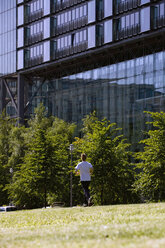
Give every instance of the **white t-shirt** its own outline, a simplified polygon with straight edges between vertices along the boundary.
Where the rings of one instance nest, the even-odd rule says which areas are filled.
[[[92,168],[93,168],[92,164],[86,161],[83,161],[79,163],[75,168],[75,170],[80,170],[80,180],[83,181],[91,181],[90,170]]]

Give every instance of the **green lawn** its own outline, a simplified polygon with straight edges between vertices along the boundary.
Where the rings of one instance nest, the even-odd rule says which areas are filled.
[[[78,207],[68,208],[41,209],[35,210],[0,213],[0,248],[36,248],[40,247],[44,248],[57,247],[66,248],[97,247],[101,248],[108,247],[118,248],[123,247],[132,248],[136,247],[143,248],[154,248],[165,247],[165,203],[160,203],[156,204],[119,205],[115,206],[99,206],[87,208]]]

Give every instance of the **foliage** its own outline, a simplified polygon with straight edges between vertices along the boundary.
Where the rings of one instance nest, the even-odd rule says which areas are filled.
[[[5,191],[5,185],[11,181],[11,178],[10,171],[7,165],[8,165],[8,161],[10,156],[10,134],[12,130],[13,126],[13,123],[11,119],[4,114],[6,113],[2,113],[2,114],[0,117],[0,205],[5,204],[7,204],[8,200],[8,194],[6,189]]]
[[[0,205],[8,204],[12,201],[16,205],[21,208],[35,208],[42,207],[55,202],[64,202],[65,206],[69,206],[70,200],[70,175],[76,165],[79,161],[80,155],[83,151],[87,154],[89,163],[90,161],[94,168],[91,185],[91,193],[95,204],[112,204],[137,202],[137,194],[148,200],[156,201],[165,200],[165,112],[157,113],[146,112],[152,121],[147,124],[153,127],[147,133],[147,138],[140,142],[144,147],[143,151],[136,153],[136,166],[134,171],[130,159],[132,154],[129,150],[129,145],[121,134],[121,129],[117,128],[115,124],[106,119],[98,120],[95,113],[87,116],[83,121],[83,138],[74,138],[74,134],[76,126],[54,117],[48,117],[43,105],[41,104],[35,109],[35,113],[28,122],[28,127],[16,125],[16,121],[11,120],[3,113],[0,119]],[[79,180],[79,176],[73,175],[73,205],[81,204],[83,196]],[[71,155],[69,149],[70,143],[74,143],[73,161],[71,168]],[[137,180],[135,182],[135,172]]]
[[[144,199],[151,201],[165,201],[165,112],[158,113],[148,112],[145,113],[151,117],[152,117],[152,121],[146,123],[149,125],[152,125],[153,129],[150,129],[147,133],[148,137],[140,142],[144,145],[144,150],[135,154],[136,162],[136,168],[142,170],[137,176],[137,180],[134,185],[136,192],[139,192]]]
[[[24,140],[26,145],[26,149],[24,151],[25,154],[19,169],[14,174],[13,178],[13,182],[8,187],[11,197],[16,205],[22,207],[31,208],[35,207],[44,206],[46,203],[47,188],[49,187],[49,171],[52,163],[51,158],[51,154],[52,150],[50,141],[46,137],[46,131],[50,124],[50,120],[45,117],[45,112],[43,106],[39,106],[36,110],[35,115],[29,122],[29,126],[26,130],[24,134]]]
[[[52,125],[47,134],[52,144],[52,148],[54,152],[53,157],[53,161],[55,166],[52,169],[52,177],[50,181],[52,182],[51,191],[52,193],[49,194],[49,199],[50,199],[49,203],[52,203],[56,201],[63,202],[68,206],[69,204],[69,190],[70,186],[69,184],[70,166],[70,162],[69,145],[72,143],[74,131],[75,129],[75,125],[73,124],[66,123],[66,122],[55,117]]]
[[[35,111],[35,115],[28,121],[28,128],[22,128],[23,133],[19,137],[23,137],[22,145],[24,142],[24,155],[20,161],[18,161],[17,168],[14,172],[12,183],[8,184],[7,188],[14,203],[21,208],[34,208],[46,206],[49,199],[49,205],[53,201],[63,201],[67,202],[68,187],[69,161],[69,150],[68,152],[69,143],[73,134],[74,129],[74,125],[68,124],[61,120],[52,117],[47,118],[44,106],[40,105]],[[14,152],[17,149],[19,142],[15,142],[12,155],[10,159],[10,164],[15,159]]]
[[[92,164],[94,168],[92,179],[92,192],[94,200],[97,204],[111,204],[128,202],[132,200],[130,191],[133,180],[133,172],[129,162],[129,158],[130,154],[128,150],[129,145],[124,139],[122,135],[117,134],[119,130],[115,123],[111,123],[106,119],[99,121],[94,112],[93,114],[87,116],[84,120],[84,137],[81,139],[77,138],[75,144],[78,153],[83,152],[87,154],[89,160]]]

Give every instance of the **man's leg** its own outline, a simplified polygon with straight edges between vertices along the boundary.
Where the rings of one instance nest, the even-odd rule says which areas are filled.
[[[85,204],[89,204],[88,203],[90,197],[90,194],[89,189],[90,181],[81,181],[82,187],[84,192],[85,198]]]

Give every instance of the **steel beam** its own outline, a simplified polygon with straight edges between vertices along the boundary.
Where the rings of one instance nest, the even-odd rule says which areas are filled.
[[[24,109],[24,114],[26,112],[29,106],[32,102],[35,96],[37,95],[38,91],[39,91],[46,80],[47,79],[43,79],[39,86],[38,86],[36,90],[33,94],[29,100],[26,104],[25,108]]]
[[[4,84],[6,88],[8,93],[13,105],[14,105],[16,112],[18,112],[17,104],[16,103],[13,95],[9,87],[6,79],[4,79]]]

